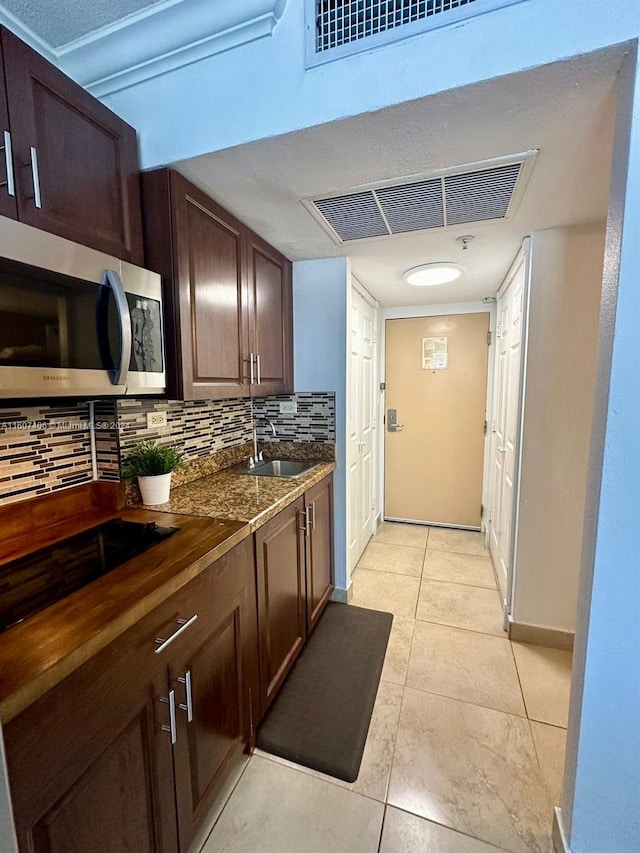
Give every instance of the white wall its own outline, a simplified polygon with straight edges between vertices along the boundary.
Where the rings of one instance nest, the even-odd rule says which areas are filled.
[[[298,262],[293,263],[294,351],[294,382],[296,391],[336,392],[336,469],[334,473],[334,535],[335,581],[336,588],[346,590],[348,586],[347,548],[346,455],[347,308],[350,284],[349,264],[345,257]]]
[[[639,0],[619,0],[606,4],[599,0],[530,0],[370,51],[305,71],[305,29],[303,0],[289,0],[273,35],[165,74],[107,97],[104,101],[139,130],[143,168],[149,168],[389,106],[584,53],[636,38],[640,32]]]
[[[596,355],[604,249],[604,225],[566,229],[552,229],[531,234],[531,280],[525,398],[517,556],[511,615],[514,621],[574,633],[582,543],[588,459],[594,400]]]

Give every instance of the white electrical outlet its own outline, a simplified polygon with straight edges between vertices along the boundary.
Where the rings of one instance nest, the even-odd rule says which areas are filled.
[[[281,401],[279,405],[279,410],[280,414],[297,414],[297,400],[290,400],[288,401]]]
[[[147,421],[147,428],[150,429],[162,427],[167,427],[167,414],[163,411],[153,411],[147,413],[146,417]]]

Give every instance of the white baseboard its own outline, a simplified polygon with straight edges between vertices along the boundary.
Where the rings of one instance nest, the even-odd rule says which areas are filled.
[[[510,615],[508,618],[508,637],[513,641],[526,643],[564,650],[572,651],[574,643],[574,634],[571,632],[534,625],[514,621]]]
[[[555,853],[571,853],[567,837],[565,831],[562,816],[562,812],[560,807],[555,807],[554,814],[552,832],[552,837]]]
[[[353,595],[353,584],[351,580],[349,582],[348,588],[346,589],[336,587],[333,591],[331,596],[331,600],[341,603],[350,603],[352,599]]]

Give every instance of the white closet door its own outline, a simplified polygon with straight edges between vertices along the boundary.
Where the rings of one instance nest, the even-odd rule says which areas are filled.
[[[348,535],[350,572],[354,568],[372,535],[373,517],[374,447],[375,422],[373,392],[376,312],[355,287],[351,290],[351,326],[349,356],[350,361],[348,407],[349,530]]]
[[[490,526],[490,548],[493,558],[503,599],[509,602],[512,570],[511,559],[513,536],[513,525],[519,445],[518,440],[521,398],[521,375],[526,264],[522,255],[498,296],[497,307],[497,318],[494,416],[492,422],[492,455],[493,481]]]

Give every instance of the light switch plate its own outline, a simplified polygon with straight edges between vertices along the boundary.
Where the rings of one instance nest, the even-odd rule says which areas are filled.
[[[147,413],[146,417],[147,421],[147,428],[150,429],[162,427],[167,427],[167,414],[163,411],[153,411]]]
[[[297,414],[297,400],[289,400],[287,401],[280,401],[279,408],[280,414]]]

